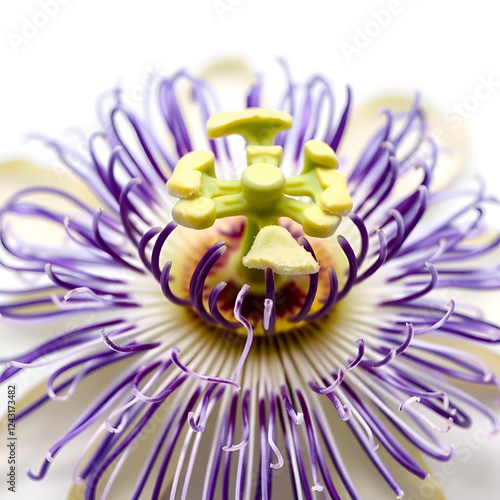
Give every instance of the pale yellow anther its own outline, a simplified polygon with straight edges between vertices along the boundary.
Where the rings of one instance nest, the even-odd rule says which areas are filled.
[[[340,216],[329,214],[316,205],[313,205],[306,209],[303,214],[303,224],[302,222],[303,229],[306,234],[314,237],[323,238],[331,236],[336,230],[340,224],[341,220]]]
[[[233,134],[238,134],[243,136],[246,140],[248,145],[254,145],[269,146],[273,145],[274,138],[278,133],[291,127],[292,123],[292,118],[288,113],[281,111],[258,108],[248,108],[244,110],[235,112],[220,112],[215,114],[210,117],[207,123],[207,129],[208,137],[212,139]]]
[[[204,172],[215,177],[214,166],[214,156],[212,152],[206,151],[193,151],[183,156],[179,161],[170,178],[167,183],[167,189],[170,194],[178,198],[189,198],[195,196],[200,196],[202,193],[202,173]]]
[[[313,274],[318,272],[320,267],[312,255],[299,245],[287,229],[280,226],[270,225],[263,228],[259,231],[249,252],[243,258],[243,265],[251,269],[263,269],[271,268],[276,274],[287,275]]]
[[[304,167],[302,172],[306,173],[316,168],[336,169],[339,165],[338,159],[332,148],[327,144],[321,141],[315,140],[308,140],[304,146]]]
[[[172,216],[175,222],[186,227],[194,229],[205,229],[212,226],[216,219],[216,207],[215,203],[211,198],[205,197],[194,197],[196,198],[184,199],[179,200],[174,206],[172,210]]]
[[[335,174],[330,185],[321,195],[319,204],[321,208],[331,214],[345,216],[352,210],[353,203],[347,189],[345,176],[336,170],[332,170],[330,174]]]
[[[339,176],[343,176],[343,174],[337,170],[334,169],[318,168],[315,171],[320,186],[323,190],[335,184],[339,178]]]

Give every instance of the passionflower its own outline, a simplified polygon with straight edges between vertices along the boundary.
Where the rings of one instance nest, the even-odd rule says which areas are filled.
[[[41,138],[96,198],[79,197],[63,186],[34,186],[13,194],[1,210],[2,266],[17,277],[17,287],[2,290],[1,320],[36,339],[36,347],[2,359],[1,383],[10,383],[25,372],[44,377],[42,394],[35,388],[16,418],[37,425],[42,407],[51,406],[55,419],[77,406],[80,413],[68,427],[58,422],[59,440],[46,443],[38,465],[35,445],[31,451],[30,479],[41,481],[75,440],[82,450],[74,465],[72,498],[180,498],[185,499],[360,498],[354,476],[359,469],[376,470],[387,486],[386,498],[404,496],[399,470],[423,480],[430,476],[421,454],[442,462],[453,459],[454,449],[441,435],[452,427],[467,429],[478,412],[491,422],[490,432],[498,431],[498,417],[474,395],[477,386],[497,386],[498,379],[481,358],[482,346],[500,343],[500,328],[463,300],[460,290],[490,290],[500,287],[498,267],[477,261],[500,245],[500,237],[490,234],[481,219],[490,198],[482,185],[453,190],[435,188],[436,165],[443,151],[434,139],[417,97],[406,111],[382,109],[383,122],[365,143],[352,131],[358,157],[337,156],[350,115],[351,90],[338,114],[331,85],[317,75],[301,87],[289,78],[279,103],[265,106],[261,79],[248,90],[245,110],[220,110],[215,90],[204,80],[182,72],[169,79],[158,79],[144,115],[131,111],[117,90],[99,100],[100,129],[77,151],[53,139]],[[21,228],[48,227],[34,242]],[[181,94],[187,86],[191,96],[187,104]],[[48,324],[50,337],[38,338]]]

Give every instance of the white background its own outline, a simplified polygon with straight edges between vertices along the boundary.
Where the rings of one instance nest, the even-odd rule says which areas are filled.
[[[26,32],[26,23],[44,24],[42,0],[1,0],[0,16],[0,162],[32,153],[25,150],[21,139],[26,132],[39,131],[59,137],[70,125],[92,130],[97,126],[94,110],[95,99],[103,91],[121,82],[126,89],[140,86],[150,68],[169,74],[183,66],[195,73],[221,58],[244,58],[257,70],[269,68],[278,56],[287,58],[297,81],[319,71],[335,82],[337,92],[341,92],[345,83],[352,83],[358,104],[372,97],[393,92],[410,96],[417,90],[422,93],[423,101],[444,113],[464,105],[470,136],[468,172],[480,171],[489,181],[490,191],[499,194],[500,164],[498,151],[500,115],[499,11],[493,2],[480,0],[469,2],[418,0],[397,1],[397,12],[381,20],[380,12],[395,4],[387,0],[348,2],[328,0],[297,1],[285,0],[201,0],[194,1],[169,0],[65,0],[42,27]],[[483,444],[445,480],[444,488],[450,500],[477,498],[492,500],[499,497],[500,474],[483,474],[491,469],[492,460],[500,461],[499,439],[489,444]],[[473,97],[482,79],[497,83],[475,106]],[[346,58],[347,44],[357,50]],[[362,40],[361,32],[367,32],[369,37]]]

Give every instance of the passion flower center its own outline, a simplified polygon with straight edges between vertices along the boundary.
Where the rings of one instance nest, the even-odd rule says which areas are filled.
[[[298,321],[306,318],[313,305],[318,291],[320,267],[312,249],[300,244],[288,229],[279,225],[281,218],[288,218],[300,226],[304,234],[319,238],[329,237],[336,231],[342,219],[352,209],[352,202],[347,190],[345,176],[337,170],[339,163],[333,149],[324,142],[309,140],[304,147],[304,164],[300,175],[286,178],[279,168],[283,153],[282,147],[273,144],[275,136],[291,127],[293,118],[285,112],[249,108],[241,112],[215,113],[207,122],[208,137],[214,140],[230,134],[240,134],[246,139],[248,167],[243,171],[240,180],[218,180],[215,174],[215,158],[213,152],[197,151],[186,154],[181,158],[167,184],[168,193],[179,199],[171,213],[176,223],[192,229],[209,229],[217,219],[239,216],[247,218],[241,236],[226,246],[232,250],[222,259],[223,248],[219,248],[212,258],[220,261],[213,268],[204,288],[212,291],[207,299],[212,310],[216,302],[224,311],[234,300],[236,286],[241,281],[252,288],[247,302],[262,302],[264,310],[262,322],[264,330],[276,330],[270,323],[283,319]],[[211,282],[221,275],[227,275],[228,268],[232,272],[221,282],[227,284],[224,293],[221,286]],[[323,272],[322,279],[332,289],[332,276]],[[221,261],[225,266],[221,272]],[[212,311],[217,316],[221,313]]]

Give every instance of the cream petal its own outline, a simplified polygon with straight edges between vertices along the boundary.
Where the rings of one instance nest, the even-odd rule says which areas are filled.
[[[443,115],[428,106],[422,106],[428,122],[428,133],[435,141],[439,149],[439,153],[432,190],[439,190],[447,186],[458,174],[464,165],[467,153],[467,130],[464,124],[457,125],[449,120]],[[383,96],[370,101],[354,110],[350,117],[343,141],[337,154],[349,157],[350,162],[355,161],[363,145],[369,138],[386,120],[380,110],[387,108],[394,112],[410,110],[413,102],[412,98],[395,96]],[[410,174],[405,180],[406,185],[413,185],[413,176],[418,179],[420,174],[416,172]]]
[[[83,485],[73,485],[69,491],[68,494],[67,500],[83,500],[84,496],[85,484],[81,484]]]
[[[70,175],[63,169],[57,172],[55,170],[46,168],[23,159],[16,159],[4,163],[0,163],[0,203],[2,204],[13,194],[18,190],[39,185],[62,189],[97,207],[102,206],[102,203],[82,181],[75,177]]]
[[[500,324],[500,309],[498,306],[500,302],[500,289],[495,289],[484,291],[478,291],[462,289],[458,289],[454,291],[459,300],[479,308],[482,312],[487,320],[496,324]],[[464,239],[464,245],[470,246],[477,245],[477,246],[491,244],[500,237],[500,232],[489,231],[477,237]],[[500,247],[493,251],[473,261],[474,267],[489,266],[499,266],[500,262]],[[500,368],[497,373],[500,377]],[[467,346],[466,350],[470,350]],[[497,367],[499,361],[497,359]]]
[[[25,160],[19,159],[0,164],[0,206],[4,205],[13,195],[23,189],[43,186],[62,190],[97,209],[103,206],[103,202],[79,179],[62,171],[58,172],[36,165]],[[60,226],[40,219],[11,214],[4,217],[2,230],[7,231],[11,229],[27,243],[32,242],[40,242],[56,244],[67,244],[68,237]],[[75,213],[75,206],[62,198],[49,194],[32,193],[25,198],[43,204],[54,209],[58,209],[70,215]],[[4,287],[8,288],[9,284],[3,280]]]
[[[245,96],[252,83],[255,83],[255,73],[251,68],[250,64],[240,59],[222,59],[209,64],[206,68],[201,71],[199,76],[209,82],[212,86],[218,90],[218,94],[224,99],[223,109],[241,109],[244,105],[243,96]]]
[[[426,496],[435,500],[446,500],[445,495],[436,477],[431,472],[427,479],[421,480],[401,467],[395,467],[391,469],[395,478],[401,485],[405,493],[405,497],[410,499],[415,498],[419,498],[419,493],[424,487],[426,492],[432,492],[432,496]],[[406,442],[401,439],[401,444],[405,447],[407,451],[424,470],[433,470],[426,463],[423,457],[415,448],[408,446]],[[391,460],[390,455],[384,450],[380,454],[388,464]]]

